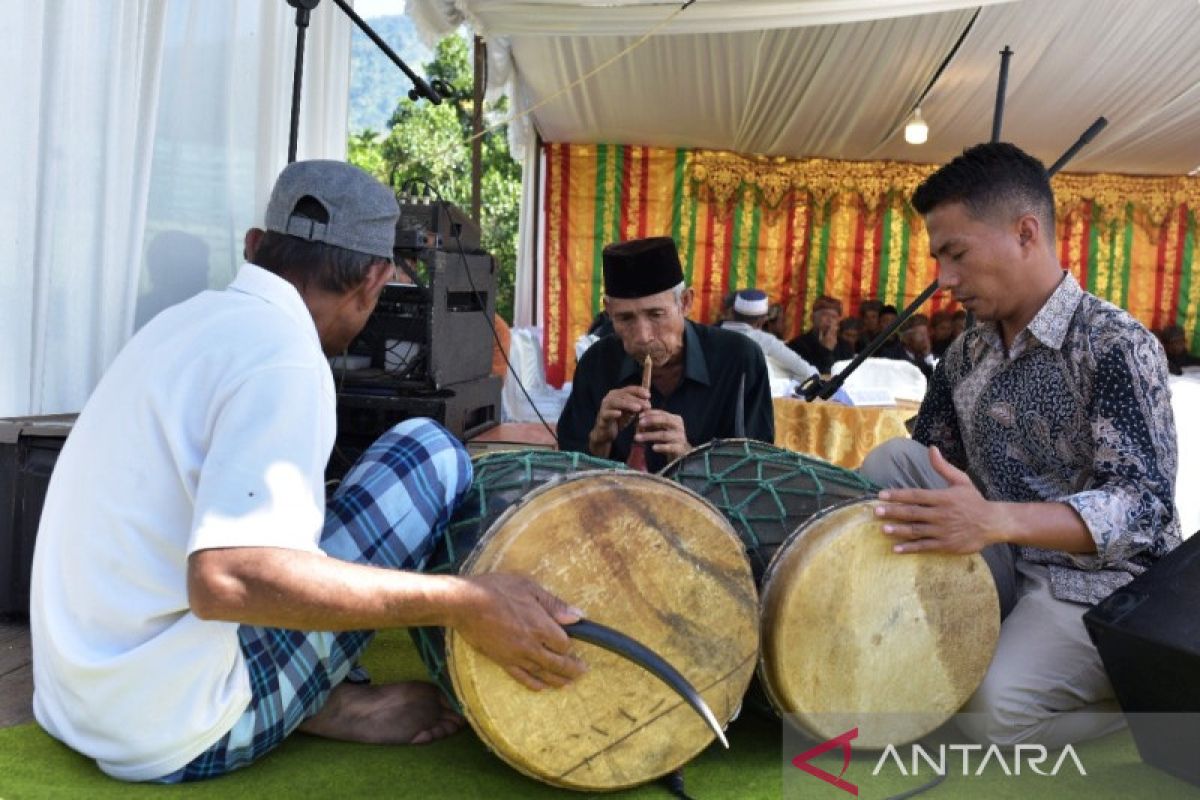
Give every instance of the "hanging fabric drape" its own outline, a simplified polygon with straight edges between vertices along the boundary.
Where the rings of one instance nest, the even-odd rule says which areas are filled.
[[[697,291],[693,318],[712,323],[725,293],[738,288],[759,287],[784,308],[789,336],[806,328],[813,299],[824,293],[843,300],[847,314],[855,314],[862,299],[874,298],[903,307],[937,278],[923,224],[907,202],[914,189],[936,166],[886,162],[849,162],[751,157],[724,152],[631,146],[550,144],[546,146],[540,272],[547,380],[556,385],[570,379],[574,368],[574,343],[602,306],[601,251],[608,242],[657,235],[671,235],[679,246],[688,283]],[[1175,323],[1183,325],[1195,350],[1200,350],[1196,316],[1200,306],[1195,209],[1200,207],[1200,179],[1061,175],[1053,179],[1059,208],[1057,242],[1062,262],[1092,292],[1126,308],[1150,328]],[[927,313],[953,306],[946,294],[938,293],[923,310]]]
[[[0,136],[9,165],[0,214],[0,416],[77,410],[128,335],[137,283],[149,184],[166,14],[162,3],[130,0],[99,4],[85,0],[64,0],[52,3],[7,3],[0,39],[0,68],[10,77],[5,114],[0,115]]]
[[[243,231],[261,221],[269,189],[286,160],[296,12],[284,2],[187,0],[58,0],[50,3],[10,3],[0,37],[0,67],[12,77],[7,114],[0,116],[0,142],[11,156],[11,179],[0,203],[0,411],[0,417],[79,411],[112,359],[137,327],[163,308],[204,289],[226,286],[241,260]],[[314,10],[307,40],[298,156],[344,159],[351,23],[331,2]]]

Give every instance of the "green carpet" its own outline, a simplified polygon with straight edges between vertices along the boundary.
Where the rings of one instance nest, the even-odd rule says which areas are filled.
[[[0,800],[25,800],[29,798],[136,798],[156,795],[183,798],[247,798],[280,797],[301,792],[307,797],[526,798],[579,795],[540,784],[517,773],[495,757],[468,731],[424,747],[392,747],[345,744],[296,734],[260,763],[217,780],[174,787],[124,784],[104,776],[91,761],[70,751],[33,725],[0,730]],[[991,767],[983,776],[951,774],[942,785],[923,795],[932,798],[1108,798],[1200,796],[1200,791],[1140,763],[1129,734],[1119,734],[1076,748],[1088,774],[1085,778],[1066,768],[1055,778],[1034,775],[1011,777]],[[729,728],[730,752],[712,746],[685,769],[687,793],[698,800],[789,797],[848,798],[852,795],[789,767],[785,784],[780,721],[749,711]],[[364,660],[377,682],[424,676],[424,670],[406,634],[390,633],[379,636]],[[884,797],[917,787],[929,777],[870,776],[876,758],[856,756],[846,777],[861,785],[860,797]],[[667,798],[671,795],[659,784],[608,795],[614,798]],[[840,761],[822,760],[818,764],[836,774]]]

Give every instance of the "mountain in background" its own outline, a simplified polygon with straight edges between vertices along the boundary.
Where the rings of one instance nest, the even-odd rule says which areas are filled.
[[[408,77],[356,26],[352,26],[349,104],[349,129],[352,134],[368,128],[385,134],[388,129],[388,122],[400,99],[405,96],[411,87]],[[425,78],[426,65],[432,58],[432,51],[422,43],[409,17],[402,15],[369,18],[365,20],[372,28],[415,73]]]

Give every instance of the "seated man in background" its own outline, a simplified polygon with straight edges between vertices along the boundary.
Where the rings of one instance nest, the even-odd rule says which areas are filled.
[[[1182,375],[1184,367],[1191,367],[1200,366],[1200,357],[1193,356],[1188,352],[1186,336],[1183,328],[1177,325],[1171,325],[1162,329],[1159,335],[1166,353],[1169,372],[1175,375]]]
[[[744,335],[688,321],[694,294],[686,285],[674,241],[665,236],[607,245],[603,252],[604,302],[617,334],[598,341],[581,357],[574,376],[571,393],[558,423],[559,448],[626,462],[635,441],[646,446],[646,468],[657,473],[666,463],[715,438],[747,437],[771,443],[774,439],[774,419],[767,368],[761,349]],[[648,354],[653,364],[651,389],[642,389],[643,362]]]
[[[861,323],[859,319],[855,317],[848,317],[840,321],[839,328],[839,339],[852,349],[853,352],[857,353],[862,340]]]
[[[1054,748],[1106,733],[1122,725],[1120,715],[1075,712],[1116,712],[1112,686],[1082,622],[1083,612],[1143,572],[1181,542],[1173,499],[1177,446],[1163,351],[1152,335],[1128,313],[1085,292],[1056,259],[1054,200],[1044,165],[1008,143],[975,145],[930,176],[915,192],[912,205],[924,216],[940,285],[980,321],[953,342],[935,370],[911,439],[892,439],[867,455],[861,473],[886,488],[878,511],[898,553],[982,553],[996,579],[1002,620],[998,645],[987,674],[966,707],[961,726],[977,739],[1003,745],[1035,742]]]
[[[842,304],[837,299],[823,295],[815,299],[812,311],[812,327],[805,333],[788,342],[788,346],[807,362],[812,365],[823,375],[829,375],[833,363],[852,358],[855,352],[839,339],[839,325],[842,314]]]
[[[898,316],[898,312],[896,306],[891,304],[886,304],[882,306],[879,316],[879,331],[881,332],[893,323]]]
[[[769,306],[767,321],[762,329],[784,341],[786,329],[786,317],[783,311],[782,303],[774,303]]]
[[[858,350],[864,347],[880,332],[880,316],[883,306],[881,301],[874,299],[866,299],[859,304],[859,311],[860,333],[857,346]]]
[[[761,348],[769,367],[791,379],[802,382],[818,371],[806,362],[777,337],[763,329],[770,309],[768,297],[765,292],[757,289],[743,289],[736,293],[729,319],[719,326],[724,329],[738,332],[754,341]]]
[[[955,337],[953,322],[953,313],[944,309],[936,312],[930,317],[929,326],[929,331],[931,343],[931,351],[936,358],[941,358],[946,349]]]
[[[887,350],[885,357],[908,362],[917,367],[927,379],[931,378],[936,360],[931,351],[929,328],[929,320],[924,314],[915,314],[905,322],[902,328],[898,345]]]
[[[118,355],[85,405],[58,459],[47,493],[33,562],[31,609],[35,717],[44,729],[119,779],[173,783],[216,776],[257,761],[295,731],[366,743],[421,743],[447,736],[463,724],[432,684],[417,681],[376,687],[347,679],[376,629],[420,625],[450,626],[531,689],[562,685],[583,671],[561,626],[580,616],[533,582],[511,575],[463,577],[418,573],[471,481],[471,464],[462,446],[430,419],[409,419],[381,436],[352,468],[326,507],[324,472],[335,440],[335,391],[327,356],[342,352],[365,324],[393,271],[392,252],[399,209],[392,191],[355,167],[331,160],[292,163],[279,175],[266,210],[266,229],[246,233],[246,262],[225,291],[207,291],[162,312],[141,329]]]

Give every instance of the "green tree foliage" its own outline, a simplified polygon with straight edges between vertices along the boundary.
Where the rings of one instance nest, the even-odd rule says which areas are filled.
[[[469,212],[471,196],[471,128],[473,75],[468,43],[463,37],[455,35],[442,39],[424,73],[432,80],[439,80],[452,90],[440,105],[401,99],[390,121],[390,131],[384,137],[367,130],[350,137],[348,160],[375,175],[399,191],[417,180],[431,183],[446,200]],[[505,127],[486,134],[482,140],[481,230],[483,247],[497,260],[497,312],[508,321],[512,319],[521,179],[521,168],[510,155]],[[509,112],[506,97],[485,107],[485,127]]]
[[[351,55],[349,123],[351,132],[365,129],[386,130],[388,121],[394,112],[398,98],[405,96],[411,87],[409,80],[383,52],[356,26],[351,27]],[[420,39],[410,18],[404,15],[393,15],[367,19],[368,24],[408,64],[414,68],[430,59],[432,52]]]

